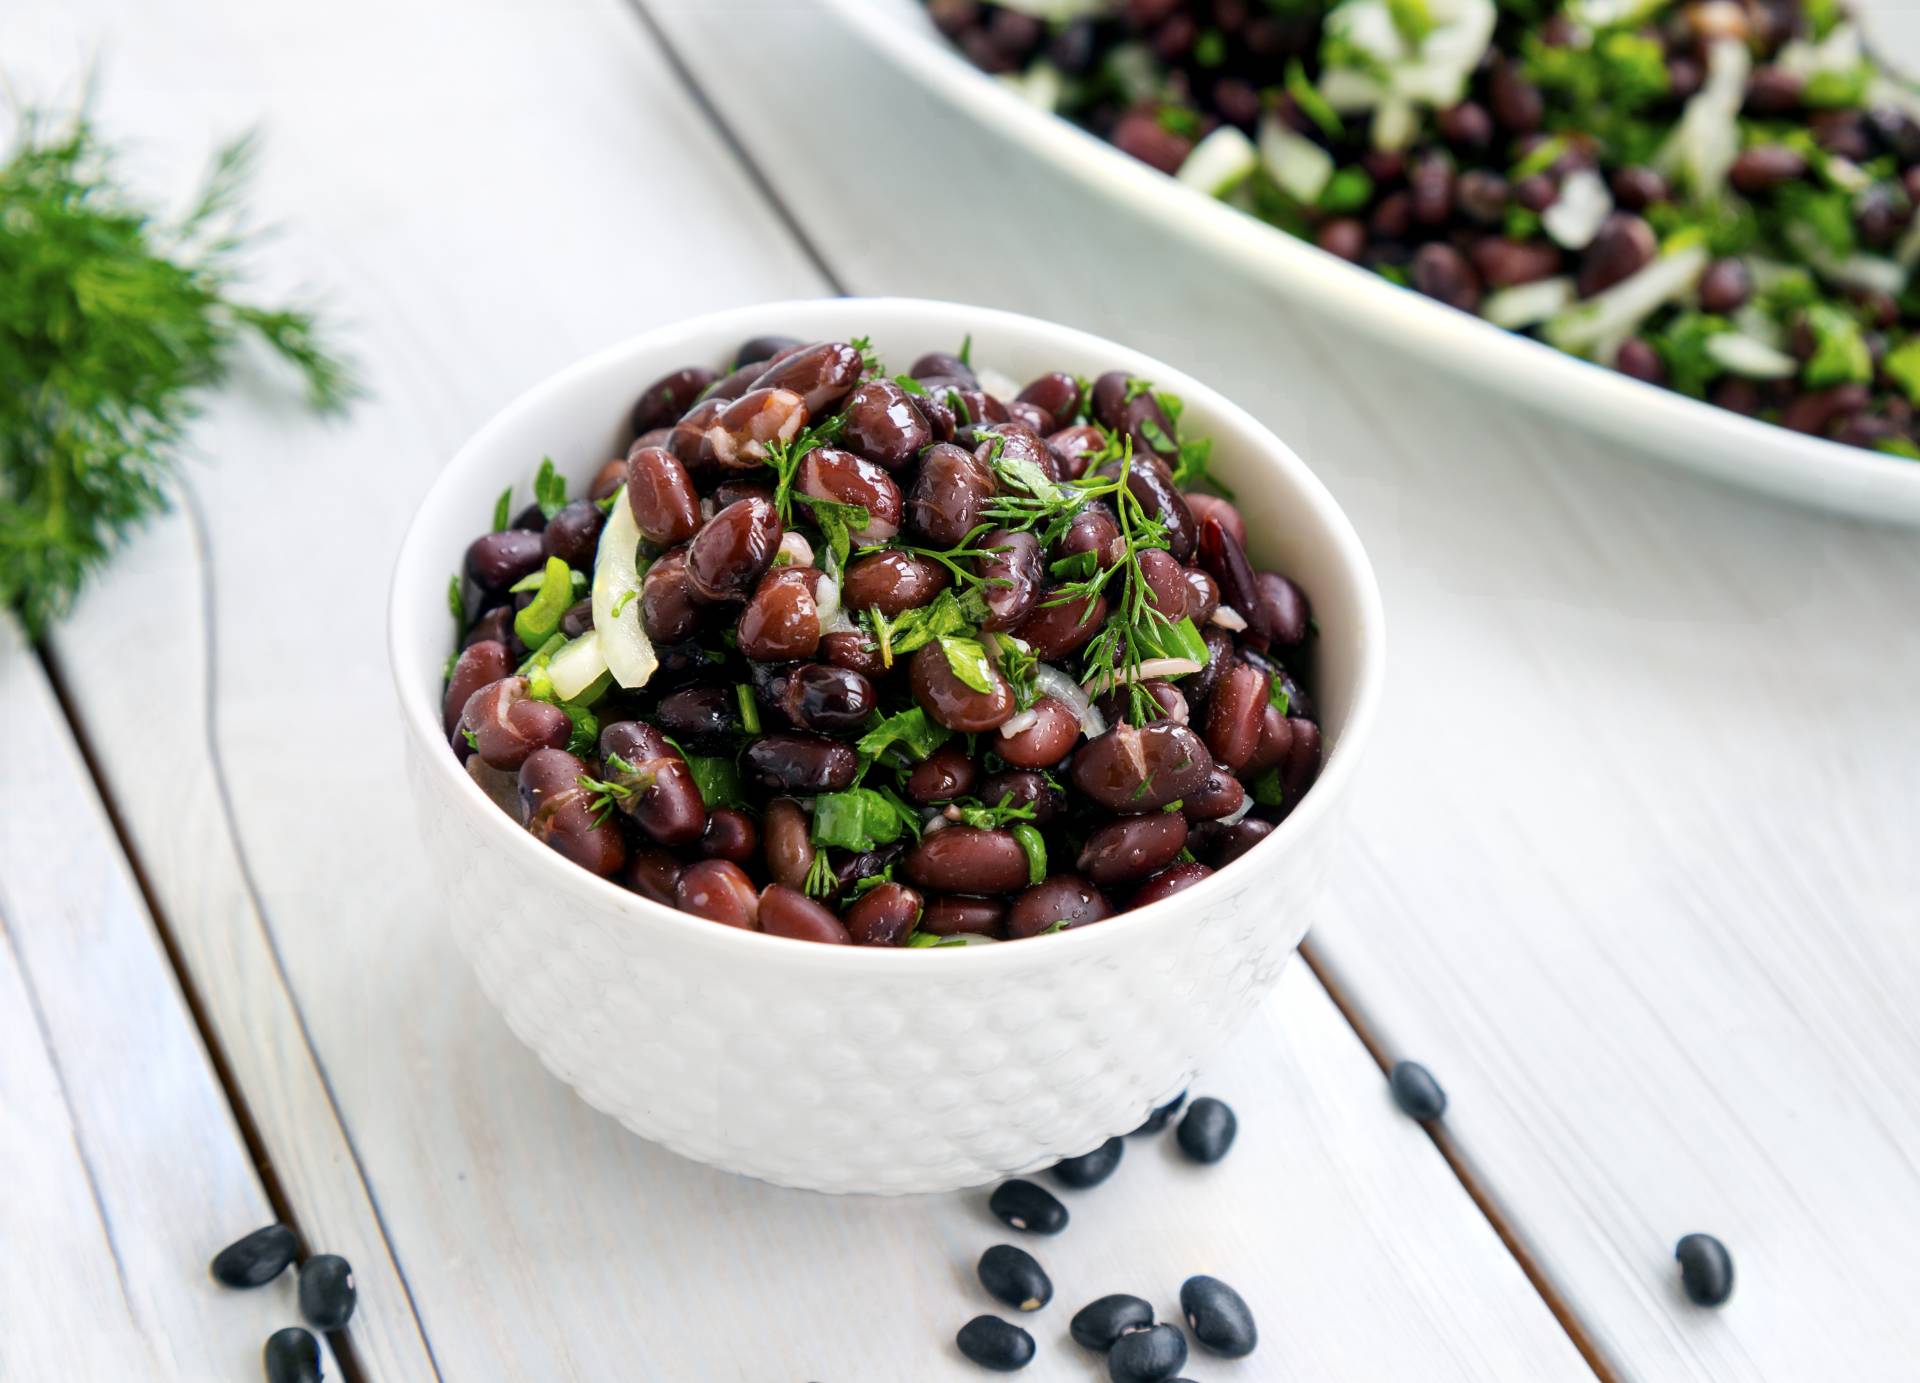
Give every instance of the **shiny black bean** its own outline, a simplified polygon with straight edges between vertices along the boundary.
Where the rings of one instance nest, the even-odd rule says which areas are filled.
[[[775,357],[799,349],[804,343],[796,338],[780,335],[763,335],[750,338],[741,344],[733,358],[734,369],[742,369],[757,365],[763,367]]]
[[[1051,1169],[1052,1176],[1066,1186],[1077,1189],[1085,1189],[1102,1183],[1112,1175],[1122,1159],[1125,1148],[1124,1139],[1113,1137],[1084,1155],[1064,1159]]]
[[[1103,507],[1090,506],[1074,516],[1054,546],[1055,557],[1066,558],[1085,552],[1094,552],[1097,566],[1102,570],[1110,569],[1124,559],[1126,546],[1113,515]]]
[[[897,883],[887,882],[876,886],[860,896],[842,916],[854,943],[864,945],[903,945],[921,916],[925,905],[922,895],[915,890]]]
[[[869,379],[860,384],[848,399],[841,441],[852,450],[894,472],[908,466],[935,439],[933,427],[922,410],[922,399],[916,398],[891,380]]]
[[[682,871],[681,861],[669,851],[656,846],[641,846],[630,851],[627,859],[615,876],[617,882],[630,891],[659,904],[670,907],[675,906],[675,890]]]
[[[686,548],[677,548],[665,554],[649,567],[642,582],[641,603],[642,625],[649,638],[657,643],[672,643],[687,639],[699,627],[700,611],[686,568]]]
[[[309,1324],[320,1330],[333,1331],[344,1328],[353,1314],[357,1298],[354,1275],[349,1261],[337,1254],[318,1254],[309,1258],[299,1269],[297,1295],[300,1311]]]
[[[1182,813],[1191,824],[1219,819],[1236,811],[1245,799],[1245,789],[1237,777],[1216,763],[1201,786],[1182,800]]]
[[[1082,425],[1055,431],[1047,436],[1048,447],[1054,458],[1057,477],[1063,480],[1078,480],[1084,475],[1092,457],[1103,452],[1107,445],[1107,438],[1098,428],[1090,425]]]
[[[750,878],[738,865],[728,860],[705,859],[686,866],[675,885],[675,906],[681,911],[719,923],[749,930],[757,929],[760,900]]]
[[[1106,597],[1101,593],[1079,600],[1061,598],[1057,585],[1043,589],[1034,607],[1012,632],[1030,645],[1034,653],[1043,660],[1056,661],[1080,649],[1096,635],[1106,620],[1108,609]]]
[[[625,458],[615,458],[604,463],[596,473],[588,491],[588,498],[597,501],[606,499],[616,493],[625,481],[627,463]],[[636,447],[647,445],[664,445],[669,432],[657,431],[643,435],[641,440],[635,443]]]
[[[1199,627],[1204,627],[1221,602],[1218,583],[1202,568],[1189,566],[1182,569],[1184,579],[1187,587],[1186,602],[1187,616]]]
[[[1017,768],[1042,769],[1055,765],[1072,749],[1081,734],[1078,716],[1063,702],[1054,697],[1041,697],[1030,708],[1036,719],[1031,725],[1011,736],[1001,735],[993,747],[1005,762]]]
[[[505,647],[510,658],[516,663],[526,655],[527,651],[513,630],[513,617],[516,612],[509,605],[497,605],[476,619],[468,629],[462,640],[463,649],[488,640],[500,643]]]
[[[728,506],[707,522],[686,548],[686,576],[695,597],[712,602],[742,599],[750,592],[771,563],[784,531],[773,504],[759,499],[744,499]]]
[[[1194,556],[1198,529],[1191,511],[1184,497],[1174,484],[1168,466],[1155,455],[1135,453],[1128,475],[1127,487],[1149,515],[1164,524],[1168,550],[1183,564]]]
[[[851,534],[856,546],[885,542],[899,532],[903,516],[903,498],[897,485],[882,466],[852,451],[832,446],[820,446],[808,452],[802,462],[798,479],[799,492],[820,500],[865,508],[869,521]]]
[[[450,737],[460,723],[461,715],[470,697],[481,688],[509,676],[513,669],[505,644],[491,639],[471,643],[462,650],[449,677],[443,698],[443,728]]]
[[[1039,540],[1030,532],[994,528],[977,541],[976,546],[992,555],[976,559],[976,571],[987,584],[984,594],[989,616],[980,627],[988,631],[1011,630],[1030,612],[1038,599],[1044,568]]]
[[[322,1378],[322,1363],[318,1341],[309,1331],[296,1325],[277,1330],[268,1339],[262,1352],[267,1383],[319,1383]]]
[[[979,1261],[977,1271],[980,1282],[991,1295],[1020,1311],[1037,1311],[1052,1299],[1053,1285],[1041,1265],[1026,1251],[1011,1245],[996,1245],[986,1250]]]
[[[232,1289],[257,1287],[273,1280],[292,1263],[298,1251],[298,1240],[290,1228],[277,1223],[254,1231],[224,1248],[211,1259],[209,1271],[216,1281]]]
[[[1147,549],[1137,553],[1139,572],[1147,592],[1147,605],[1170,620],[1179,620],[1187,615],[1188,587],[1184,567],[1165,550]]]
[[[847,744],[813,735],[785,732],[766,735],[748,747],[744,757],[748,777],[760,786],[776,791],[809,795],[847,789],[858,770],[858,757]]]
[[[722,807],[711,810],[698,846],[702,857],[726,859],[745,867],[758,856],[760,846],[758,830],[750,816],[736,809]]]
[[[1033,810],[1032,823],[1043,828],[1066,811],[1065,794],[1052,784],[1043,773],[1023,770],[993,773],[982,782],[979,794],[981,801],[998,804],[1004,797],[1011,806],[1024,806]]]
[[[790,390],[802,396],[809,416],[819,417],[830,411],[853,390],[861,376],[863,365],[861,353],[846,343],[823,342],[798,349],[780,359],[754,380],[752,388]]]
[[[1005,404],[1011,423],[1041,436],[1045,436],[1057,430],[1053,416],[1036,404],[1016,399]]]
[[[465,555],[465,572],[483,591],[498,594],[542,566],[546,555],[541,534],[517,528],[482,535],[469,546]]]
[[[996,491],[992,473],[967,451],[951,443],[937,443],[923,455],[917,477],[907,498],[906,511],[908,529],[929,546],[953,548],[979,523],[980,510]]]
[[[1183,1090],[1171,1100],[1151,1110],[1146,1120],[1138,1127],[1130,1132],[1129,1136],[1158,1134],[1184,1104],[1187,1092]]]
[[[878,609],[890,620],[910,609],[930,603],[951,583],[952,577],[945,566],[929,558],[896,550],[886,550],[855,559],[847,566],[842,583],[842,604],[850,610]]]
[[[1423,245],[1415,252],[1410,268],[1411,285],[1422,294],[1463,312],[1475,312],[1481,299],[1482,287],[1476,272],[1467,258],[1451,244],[1435,241]]]
[[[531,503],[515,515],[509,525],[509,529],[528,531],[538,533],[543,531],[547,522],[544,512],[537,503]]]
[[[1162,721],[1138,727],[1123,722],[1078,749],[1072,767],[1072,778],[1079,790],[1099,805],[1116,814],[1152,813],[1202,785],[1213,762],[1204,744],[1190,729]]]
[[[1269,637],[1257,577],[1240,542],[1234,538],[1216,513],[1200,525],[1198,552],[1200,564],[1219,585],[1221,603],[1231,608],[1243,618],[1252,632],[1261,637]]]
[[[958,745],[946,745],[937,749],[910,770],[902,786],[902,794],[910,802],[919,806],[939,805],[971,794],[979,772],[973,760]]]
[[[1182,690],[1193,713],[1203,712],[1219,680],[1238,658],[1237,646],[1231,634],[1218,626],[1205,629],[1202,634],[1209,653],[1207,664],[1199,673],[1193,674],[1182,681]]]
[[[1231,1108],[1221,1101],[1211,1097],[1201,1097],[1191,1102],[1176,1131],[1176,1140],[1183,1153],[1195,1161],[1210,1164],[1221,1160],[1229,1150],[1237,1132],[1237,1120]]]
[[[989,1197],[989,1211],[1010,1227],[1023,1232],[1055,1235],[1065,1228],[1070,1218],[1066,1207],[1053,1195],[1030,1181],[1015,1179],[1001,1183]]]
[[[726,470],[757,472],[768,462],[775,444],[790,442],[807,423],[811,413],[799,392],[779,388],[758,388],[723,406],[702,431],[696,462]]]
[[[1310,629],[1311,611],[1306,595],[1294,582],[1276,572],[1260,571],[1256,576],[1260,604],[1262,629],[1278,648],[1292,647],[1304,641]]]
[[[715,371],[703,367],[689,366],[672,372],[655,381],[640,396],[634,407],[632,419],[634,433],[640,434],[671,425],[685,413],[716,378]]]
[[[1154,1312],[1150,1303],[1133,1295],[1112,1294],[1095,1300],[1077,1311],[1069,1323],[1069,1332],[1074,1341],[1086,1349],[1105,1353],[1125,1334],[1146,1328],[1154,1323]]]
[[[889,670],[883,661],[879,645],[864,633],[856,630],[838,630],[822,635],[817,656],[823,661],[861,673],[871,679],[879,679]]]
[[[658,547],[670,547],[687,541],[699,530],[701,522],[698,492],[684,465],[675,455],[661,447],[636,448],[627,461],[626,501],[643,536]]]
[[[1651,263],[1659,252],[1659,238],[1645,219],[1631,212],[1615,212],[1605,220],[1583,253],[1576,279],[1577,289],[1581,297],[1589,297],[1615,285]]]
[[[593,629],[592,606],[590,597],[578,600],[563,613],[560,624],[560,632],[569,640],[581,637]]]
[[[756,499],[769,503],[776,501],[773,487],[748,478],[734,477],[721,482],[706,492],[710,512],[716,513],[732,504],[748,499]]]
[[[917,358],[909,372],[912,378],[923,380],[955,380],[957,387],[972,388],[977,387],[977,380],[970,367],[956,356],[942,352],[932,352]]]
[[[692,468],[702,464],[702,456],[707,432],[733,400],[731,396],[722,398],[716,385],[716,390],[686,413],[672,428],[664,447],[687,467]]]
[[[1018,401],[1034,404],[1043,409],[1060,425],[1067,425],[1078,414],[1080,406],[1080,383],[1074,375],[1063,371],[1055,371],[1040,376],[1023,388],[1016,397]]]
[[[1000,937],[1005,935],[1006,904],[1001,899],[952,894],[928,898],[919,925],[920,930],[940,936],[974,934]]]
[[[1722,1242],[1707,1233],[1691,1233],[1681,1238],[1676,1245],[1675,1256],[1680,1266],[1682,1288],[1690,1300],[1703,1307],[1719,1307],[1731,1298],[1734,1287],[1734,1266],[1730,1254]]]
[[[1038,432],[1014,422],[1008,422],[977,430],[975,457],[985,465],[991,467],[997,462],[1003,467],[1029,463],[1050,480],[1058,480],[1057,462],[1047,443]]]
[[[730,686],[707,685],[682,689],[663,696],[652,718],[665,733],[685,748],[701,752],[723,752],[729,748],[735,735],[741,732],[737,698]]]
[[[798,940],[830,944],[852,944],[852,939],[846,927],[831,910],[799,890],[774,882],[761,892],[758,911],[759,929],[769,934]]]
[[[562,507],[547,524],[542,534],[545,556],[559,558],[577,571],[590,574],[604,518],[597,505],[583,498],[571,502]]]
[[[977,733],[997,728],[1014,714],[1014,697],[1011,689],[996,669],[987,671],[992,690],[983,692],[966,684],[953,670],[947,654],[939,643],[927,644],[914,653],[909,671],[914,698],[938,724],[963,733]]]
[[[1737,157],[1729,170],[1728,179],[1738,191],[1750,196],[1769,192],[1787,183],[1797,181],[1806,175],[1808,167],[1805,157],[1794,149],[1778,144],[1760,144],[1749,146]]]
[[[1158,708],[1158,717],[1184,726],[1190,723],[1190,708],[1184,693],[1176,683],[1162,679],[1148,679],[1139,686]],[[1132,688],[1122,685],[1100,695],[1095,704],[1110,724],[1130,717],[1133,701]]]
[[[1098,885],[1114,885],[1142,879],[1173,862],[1185,846],[1189,825],[1179,812],[1161,812],[1110,821],[1096,828],[1088,837],[1076,863],[1080,871]]]
[[[846,733],[858,728],[877,709],[878,699],[873,683],[860,673],[823,663],[806,663],[797,668],[787,677],[780,707],[792,722],[800,728],[826,733]]]
[[[1202,493],[1183,492],[1197,523],[1203,528],[1207,518],[1215,518],[1243,549],[1247,541],[1245,520],[1235,504],[1222,498]]]
[[[541,748],[530,755],[521,766],[518,775],[523,819],[529,834],[583,868],[603,877],[615,873],[625,862],[625,847],[619,828],[605,815],[580,782],[588,765],[560,748]]]
[[[1273,831],[1273,823],[1254,817],[1249,817],[1230,825],[1213,822],[1200,823],[1191,834],[1195,853],[1218,870],[1238,859]]]
[[[1112,908],[1100,889],[1086,879],[1074,874],[1054,874],[1022,891],[1009,907],[1006,919],[1008,937],[1023,938],[1098,922],[1111,915]]]
[[[1162,1323],[1126,1333],[1117,1340],[1108,1354],[1108,1371],[1113,1383],[1167,1383],[1185,1364],[1188,1357],[1188,1347],[1184,1336],[1177,1327]]]
[[[1180,1290],[1181,1307],[1189,1328],[1202,1347],[1221,1357],[1238,1358],[1251,1354],[1257,1346],[1258,1332],[1252,1313],[1239,1293],[1225,1283],[1211,1276],[1197,1275],[1186,1279]]]
[[[788,798],[779,798],[769,803],[763,818],[763,836],[766,867],[772,879],[791,888],[802,888],[811,869],[816,854],[811,838],[809,817],[799,804]]]
[[[1141,908],[1163,900],[1196,884],[1214,872],[1209,866],[1193,861],[1182,861],[1170,865],[1150,877],[1136,889],[1130,901],[1130,907]]]
[[[813,657],[821,641],[821,626],[815,593],[822,574],[810,567],[776,567],[760,578],[737,623],[736,634],[739,650],[747,658],[765,662],[783,662]]]
[[[1396,1105],[1409,1117],[1422,1122],[1437,1120],[1443,1116],[1447,1107],[1447,1098],[1443,1089],[1427,1069],[1417,1062],[1403,1060],[1395,1063],[1389,1074],[1389,1086]]]
[[[527,678],[504,677],[473,692],[463,707],[457,732],[491,768],[516,771],[536,750],[565,746],[571,734],[571,721],[557,705],[529,699]]]
[[[928,834],[906,854],[901,866],[906,879],[920,887],[945,893],[965,891],[980,894],[1010,894],[1026,885],[1029,867],[1027,852],[1011,832],[954,825]]]
[[[1036,1347],[1032,1336],[1022,1329],[994,1316],[983,1315],[974,1318],[961,1328],[956,1337],[957,1348],[968,1360],[990,1371],[1011,1372],[1023,1368],[1035,1357]]]
[[[1215,761],[1232,772],[1239,773],[1254,756],[1259,746],[1263,714],[1269,708],[1268,695],[1269,680],[1266,673],[1242,661],[1228,669],[1213,687],[1203,724],[1205,743]]]
[[[618,808],[655,841],[666,846],[684,846],[700,839],[706,827],[705,804],[691,770],[682,755],[655,726],[637,720],[610,722],[603,727],[598,741],[606,780],[627,789],[614,799]]]

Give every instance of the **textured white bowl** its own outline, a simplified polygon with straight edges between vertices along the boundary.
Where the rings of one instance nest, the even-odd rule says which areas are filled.
[[[1080,332],[1002,312],[911,299],[782,303],[723,313],[647,334],[575,365],[520,397],[458,452],[428,494],[402,546],[391,595],[389,640],[423,833],[457,938],[512,1028],[556,1074],[637,1133],[701,1162],[792,1186],[839,1192],[917,1193],[969,1186],[1087,1151],[1177,1092],[1268,991],[1309,924],[1311,903],[1374,712],[1382,677],[1382,617],[1375,578],[1351,526],[1318,480],[1281,441],[1207,386],[1140,354]],[[624,444],[625,417],[641,389],[671,368],[723,360],[743,338],[766,331],[819,339],[867,336],[896,369],[971,332],[976,362],[1020,381],[1055,367],[1089,375],[1120,367],[1183,396],[1192,427],[1215,438],[1216,469],[1238,490],[1258,562],[1290,572],[1312,596],[1321,632],[1316,681],[1328,752],[1320,780],[1287,822],[1239,862],[1171,899],[1086,928],[1030,941],[934,950],[833,947],[739,931],[653,904],[583,871],[535,841],[489,801],[456,762],[440,726],[441,669],[452,642],[445,583],[506,484],[524,492],[542,455],[551,455],[577,487]]]
[[[1001,134],[1126,211],[1158,225],[1251,286],[1318,311],[1339,324],[1641,453],[1796,502],[1881,521],[1920,526],[1920,463],[1846,446],[1743,417],[1578,359],[1397,286],[1159,173],[1061,118],[1034,106],[973,66],[934,30],[918,0],[827,0],[876,51],[974,121]]]

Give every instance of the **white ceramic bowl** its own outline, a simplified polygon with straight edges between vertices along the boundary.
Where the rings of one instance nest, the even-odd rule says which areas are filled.
[[[1719,478],[1806,504],[1882,521],[1920,526],[1920,463],[1829,442],[1734,414],[1570,356],[1404,289],[1157,172],[1061,118],[1037,108],[970,64],[930,26],[919,0],[827,0],[874,50],[970,118],[1047,161],[1128,212],[1165,228],[1233,275],[1427,362],[1562,418],[1622,445]]]
[[[589,1102],[686,1157],[781,1184],[838,1192],[922,1192],[965,1187],[1087,1151],[1177,1092],[1268,991],[1308,926],[1315,888],[1372,720],[1382,678],[1382,617],[1375,578],[1350,523],[1302,461],[1246,413],[1199,382],[1138,353],[1073,330],[1003,312],[912,299],[790,302],[728,312],[652,332],[585,360],[532,389],[492,420],[452,459],[423,502],[400,551],[390,605],[390,647],[423,832],[458,940],[514,1031]],[[769,331],[822,340],[867,336],[896,369],[972,334],[974,361],[1020,381],[1056,367],[1088,375],[1124,368],[1184,397],[1191,425],[1215,438],[1216,469],[1237,489],[1258,562],[1288,571],[1311,594],[1320,628],[1316,689],[1328,748],[1321,778],[1289,820],[1239,862],[1167,901],[1082,929],[1030,941],[935,950],[838,947],[786,940],[714,924],[646,901],[577,867],[533,840],[481,793],[449,752],[440,717],[442,665],[452,644],[445,583],[507,484],[524,492],[541,456],[550,454],[578,487],[625,444],[625,420],[640,389],[674,367],[723,361],[742,339]]]

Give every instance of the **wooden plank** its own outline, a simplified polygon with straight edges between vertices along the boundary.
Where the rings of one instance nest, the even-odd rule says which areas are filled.
[[[194,472],[195,511],[152,531],[99,586],[57,645],[84,727],[103,750],[132,715],[149,727],[141,772],[103,751],[116,799],[189,958],[278,1161],[330,1125],[325,1093],[301,1076],[308,1054],[254,1019],[279,982],[262,957],[275,950],[446,1375],[711,1377],[868,1376],[907,1366],[916,1378],[969,1377],[946,1341],[984,1301],[966,1285],[969,1262],[997,1234],[972,1196],[903,1203],[828,1200],[761,1187],[691,1166],[628,1137],[542,1073],[487,1006],[449,944],[416,857],[378,631],[388,552],[437,462],[511,392],[595,343],[709,306],[822,288],[623,9],[610,5],[469,13],[451,34],[423,8],[350,6],[320,20],[233,9],[221,20],[118,14],[120,41],[142,48],[139,80],[107,97],[155,141],[197,144],[208,128],[264,108],[277,144],[262,202],[288,229],[270,259],[273,277],[329,281],[378,385],[376,395],[339,429],[299,428],[263,397],[221,403],[196,438],[212,463]],[[1440,1378],[1578,1379],[1586,1371],[1423,1138],[1393,1115],[1359,1046],[1302,970],[1274,1014],[1288,1040],[1251,1041],[1214,1076],[1248,1119],[1247,1148],[1222,1169],[1230,1222],[1202,1221],[1193,1173],[1155,1149],[1136,1150],[1124,1175],[1144,1191],[1124,1223],[1088,1212],[1053,1260],[1063,1292],[1079,1292],[1102,1259],[1124,1265],[1164,1304],[1180,1279],[1159,1254],[1240,1278],[1272,1324],[1275,1353],[1376,1373],[1422,1366]],[[349,1168],[282,1168],[303,1218],[338,1224],[357,1190]],[[1083,1376],[1086,1363],[1058,1344],[1056,1312],[1044,1377]],[[372,167],[407,170],[406,199],[366,176]],[[398,1312],[400,1291],[363,1292],[364,1310]]]
[[[1763,1379],[1907,1375],[1920,1327],[1902,1304],[1920,1283],[1905,1244],[1920,1227],[1920,1129],[1907,1093],[1920,1075],[1920,1039],[1899,997],[1919,978],[1920,721],[1910,703],[1920,659],[1911,621],[1920,557],[1910,537],[1803,513],[1620,455],[1366,345],[1199,257],[1165,230],[1093,198],[879,63],[835,23],[812,11],[763,20],[761,51],[813,73],[808,120],[761,99],[767,73],[725,38],[741,7],[647,0],[696,74],[721,91],[726,118],[856,293],[927,291],[1055,316],[1126,338],[1213,379],[1280,429],[1325,475],[1356,521],[1380,569],[1391,629],[1389,708],[1316,947],[1387,1050],[1426,1057],[1453,1092],[1452,1135],[1623,1375]],[[824,129],[858,129],[869,166],[933,163],[948,188],[992,188],[990,213],[927,218],[911,200],[869,199],[849,229]],[[1674,1293],[1671,1243],[1695,1228],[1722,1234],[1740,1262],[1740,1294],[1718,1315],[1688,1309]]]
[[[222,1245],[275,1217],[120,849],[43,673],[10,621],[0,621],[0,718],[10,791],[0,812],[0,1054],[0,1164],[8,1168],[8,1191],[0,1200],[0,1374],[11,1377],[241,1377],[254,1370],[267,1335],[299,1320],[291,1274],[259,1291],[235,1292],[212,1282],[205,1263]]]

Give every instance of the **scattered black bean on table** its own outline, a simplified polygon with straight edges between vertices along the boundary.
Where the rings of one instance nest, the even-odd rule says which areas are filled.
[[[252,1288],[271,1282],[292,1263],[298,1252],[298,1241],[292,1230],[284,1225],[276,1223],[254,1231],[219,1251],[210,1262],[210,1273],[217,1282],[232,1288]]]
[[[1679,1263],[1683,1290],[1691,1301],[1703,1307],[1719,1307],[1731,1298],[1734,1287],[1734,1265],[1730,1254],[1723,1243],[1710,1234],[1691,1233],[1681,1238],[1676,1245],[1675,1258]]]
[[[1069,1220],[1069,1213],[1065,1205],[1042,1187],[1020,1178],[1003,1182],[989,1197],[989,1210],[1010,1227],[1023,1232],[1042,1234],[1056,1234],[1065,1228]]]
[[[1390,1089],[1396,1104],[1409,1117],[1422,1122],[1436,1121],[1444,1115],[1447,1105],[1446,1093],[1428,1070],[1417,1062],[1403,1060],[1395,1063],[1389,1075]]]
[[[1189,1350],[1184,1336],[1177,1326],[1159,1323],[1123,1334],[1111,1347],[1107,1356],[1108,1371],[1113,1383],[1162,1383],[1174,1377],[1187,1362]]]
[[[303,1328],[295,1326],[281,1329],[269,1337],[263,1352],[266,1383],[320,1383],[322,1372],[320,1348],[315,1336]]]
[[[1085,1189],[1098,1185],[1111,1176],[1121,1161],[1126,1146],[1120,1137],[1112,1137],[1089,1153],[1063,1160],[1050,1170],[1054,1178],[1066,1186],[1077,1189]]]
[[[1191,1104],[1176,1130],[1176,1139],[1181,1150],[1194,1161],[1209,1164],[1217,1162],[1227,1154],[1237,1133],[1237,1119],[1232,1109],[1222,1101],[1212,1097],[1200,1097]]]
[[[298,1280],[298,1300],[302,1315],[316,1329],[332,1331],[344,1328],[356,1308],[357,1294],[352,1267],[345,1258],[334,1254],[319,1254],[308,1259],[300,1268]]]
[[[1014,940],[1080,927],[1173,895],[1240,857],[1290,812],[1318,775],[1323,743],[1311,696],[1314,632],[1307,595],[1282,573],[1254,567],[1245,516],[1208,476],[1209,443],[1176,398],[1118,370],[1090,381],[1049,370],[1006,399],[984,388],[966,352],[926,354],[902,375],[883,366],[868,343],[758,338],[741,345],[731,372],[694,362],[636,391],[633,443],[576,496],[553,466],[540,469],[533,507],[499,499],[493,530],[473,539],[450,593],[462,645],[447,669],[442,713],[452,750],[481,788],[565,858],[642,896],[723,925],[817,942],[918,948]],[[632,532],[633,552],[603,552],[608,536]]]
[[[1077,1343],[1090,1350],[1105,1352],[1123,1335],[1132,1331],[1145,1329],[1153,1324],[1155,1315],[1152,1305],[1141,1298],[1127,1294],[1111,1294],[1097,1299],[1077,1311],[1069,1323],[1069,1333]]]
[[[1197,1275],[1187,1279],[1180,1290],[1180,1302],[1189,1327],[1203,1348],[1223,1357],[1238,1358],[1251,1353],[1257,1345],[1258,1331],[1251,1310],[1238,1292],[1224,1282],[1209,1276]]]
[[[967,1322],[956,1335],[956,1342],[962,1354],[972,1362],[992,1371],[1011,1372],[1024,1368],[1035,1357],[1036,1347],[1032,1336],[1020,1327],[994,1316],[982,1315]]]
[[[1038,1261],[1023,1249],[1005,1244],[991,1247],[982,1254],[977,1270],[979,1279],[988,1292],[1003,1302],[1024,1312],[1038,1311],[1052,1299],[1053,1291],[1052,1282]]]
[[[1130,1136],[1149,1135],[1160,1132],[1186,1101],[1187,1092],[1183,1090],[1167,1103],[1152,1110],[1147,1119],[1131,1132]]]

